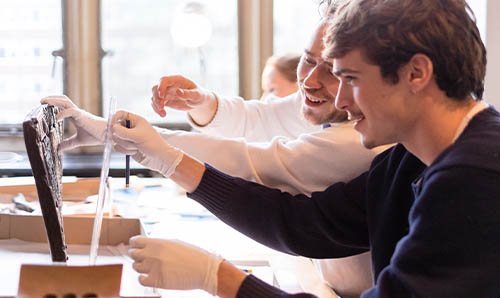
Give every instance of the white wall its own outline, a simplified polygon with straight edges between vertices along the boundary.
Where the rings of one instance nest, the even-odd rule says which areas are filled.
[[[488,59],[485,88],[485,94],[484,98],[489,103],[493,105],[498,109],[500,109],[500,1],[496,0],[487,0],[486,17],[486,36],[487,58]],[[475,2],[479,0],[471,0]]]

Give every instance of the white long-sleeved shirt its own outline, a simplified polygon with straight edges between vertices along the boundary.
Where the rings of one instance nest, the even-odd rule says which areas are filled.
[[[312,192],[323,190],[330,185],[340,181],[347,182],[356,177],[364,171],[374,157],[375,153],[361,146],[358,133],[353,129],[352,124],[348,123],[319,130],[313,133],[303,134],[295,139],[279,136],[274,137],[270,142],[249,142],[243,138],[228,138],[197,133],[176,131],[168,132],[162,131],[163,138],[171,145],[181,149],[186,153],[202,161],[207,163],[228,174],[239,177],[294,194],[302,193],[310,196]]]
[[[269,141],[276,136],[283,136],[291,138],[296,138],[302,134],[318,131],[322,127],[319,125],[312,125],[302,117],[301,106],[301,97],[299,93],[295,93],[286,97],[282,98],[277,97],[271,101],[250,100],[246,101],[239,97],[230,98],[218,97],[218,104],[216,114],[210,123],[203,127],[198,126],[190,119],[189,119],[192,126],[206,134],[228,137],[232,138],[237,137],[243,137],[252,142]]]
[[[301,193],[309,195],[315,191],[320,191],[336,182],[347,182],[366,170],[375,154],[386,148],[368,150],[361,145],[359,133],[355,131],[351,123],[343,123],[324,129],[319,126],[310,125],[302,116],[301,107],[301,98],[297,93],[288,97],[267,102],[257,101],[244,101],[240,98],[218,98],[218,108],[213,120],[206,127],[192,125],[204,133],[199,133],[159,130],[168,143],[228,174],[250,180],[294,194]],[[370,253],[339,259],[315,262],[326,281],[339,293],[346,297],[357,296],[372,285]]]

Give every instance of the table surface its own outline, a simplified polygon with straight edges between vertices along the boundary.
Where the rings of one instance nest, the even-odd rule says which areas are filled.
[[[338,297],[318,277],[311,279],[315,274],[311,264],[302,258],[292,257],[273,250],[258,243],[235,230],[216,218],[203,207],[185,196],[185,191],[181,189],[170,179],[158,178],[140,178],[132,176],[130,189],[124,189],[124,178],[111,178],[110,185],[114,209],[121,216],[125,217],[140,218],[144,224],[147,234],[151,237],[177,239],[190,243],[221,255],[226,259],[243,268],[250,269],[259,277],[269,283],[279,280],[282,287],[289,292],[311,291],[322,297]],[[213,297],[202,291],[161,291],[163,297]],[[8,184],[7,179],[16,180],[12,178],[1,178],[0,184]],[[99,253],[98,262],[107,261]],[[73,201],[71,207],[67,207],[68,211],[75,208]],[[272,262],[276,268],[269,267]],[[0,241],[0,252],[3,247]],[[308,277],[304,278],[307,273]]]

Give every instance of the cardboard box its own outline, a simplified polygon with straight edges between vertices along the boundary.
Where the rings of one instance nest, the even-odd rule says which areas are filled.
[[[57,264],[52,264],[42,216],[20,215],[0,214],[0,253],[2,259],[9,259],[11,262],[1,267],[0,271],[6,270],[3,277],[11,280],[7,283],[4,279],[0,291],[0,297],[13,297],[15,288],[14,283],[18,283],[21,264],[34,263],[39,264],[40,259],[45,265],[58,266]],[[132,261],[127,261],[126,252],[126,245],[131,237],[135,235],[144,234],[144,230],[140,220],[128,218],[104,218],[100,238],[100,248],[113,247],[121,244],[122,256],[103,256],[99,253],[97,260],[99,264],[110,262],[111,264],[122,263],[124,270],[121,283],[122,287],[121,297],[160,297],[150,288],[141,286],[137,280],[138,275],[131,267]],[[69,257],[68,266],[77,261],[77,266],[84,267],[91,271],[95,270],[96,274],[100,270],[99,266],[86,266],[90,247],[94,217],[83,217],[65,216],[63,220]],[[15,239],[19,240],[22,244],[20,249],[13,249],[2,246],[2,240]],[[79,252],[75,255],[72,251],[73,246],[78,248]],[[49,270],[40,266],[39,270],[44,271]]]
[[[44,222],[42,216],[4,214],[0,214],[0,239],[17,239],[29,242],[48,243]],[[125,218],[114,218],[104,217],[102,224],[99,245],[117,245],[121,243],[128,244],[129,238],[136,235],[145,235],[144,229],[139,219]],[[63,218],[66,244],[90,245],[94,221],[94,217],[64,216]]]
[[[1,181],[5,184],[0,186],[0,202],[10,202],[13,196],[19,193],[23,194],[27,201],[38,201],[37,191],[33,177],[18,177],[14,178],[6,178]],[[89,196],[98,194],[99,182],[100,182],[99,178],[80,178],[70,182],[65,182],[67,177],[63,177],[63,182],[62,197],[64,201],[83,201]]]
[[[63,217],[65,236],[69,258],[67,267],[52,263],[50,255],[46,231],[42,216],[38,215],[26,215],[0,214],[0,256],[2,263],[0,270],[0,297],[14,297],[17,293],[17,284],[29,285],[32,276],[47,276],[47,271],[54,270],[71,270],[65,273],[61,273],[62,277],[77,277],[80,271],[93,274],[99,274],[103,269],[103,265],[114,264],[121,264],[112,266],[114,274],[108,276],[110,284],[116,281],[117,271],[124,267],[121,282],[121,297],[160,297],[153,289],[141,286],[138,281],[138,275],[131,267],[132,263],[126,254],[126,247],[130,237],[141,234],[145,235],[144,227],[139,219],[134,218],[104,217],[101,230],[100,243],[100,251],[108,247],[120,253],[103,257],[99,251],[97,262],[98,266],[87,266],[94,221],[94,217],[68,216]],[[63,199],[83,200],[88,196],[97,193],[98,180],[92,179],[83,179],[80,184],[72,183],[63,185]],[[9,185],[0,187],[0,202],[9,202],[16,193],[22,193],[29,201],[37,193],[33,185]],[[21,270],[21,264],[29,264],[34,263],[38,266],[25,266],[22,271],[27,272],[23,277],[23,283],[19,282]],[[66,280],[60,280],[58,284],[67,284]],[[72,247],[76,247],[77,254],[72,253]],[[38,284],[38,280],[34,280],[33,284]],[[93,283],[88,278],[86,282]]]

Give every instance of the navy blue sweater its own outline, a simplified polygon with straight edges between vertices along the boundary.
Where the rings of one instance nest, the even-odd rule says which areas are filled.
[[[288,253],[314,258],[330,258],[349,256],[371,249],[375,286],[363,294],[363,298],[374,297],[500,297],[500,116],[496,110],[489,108],[475,116],[455,143],[444,151],[428,169],[400,144],[377,156],[368,171],[350,182],[334,184],[322,192],[313,193],[312,197],[294,196],[261,185],[225,175],[208,166],[197,190],[189,196],[202,204],[222,220],[248,236],[270,247]],[[313,297],[308,294],[289,295],[264,283],[251,275],[244,280],[237,297]]]

